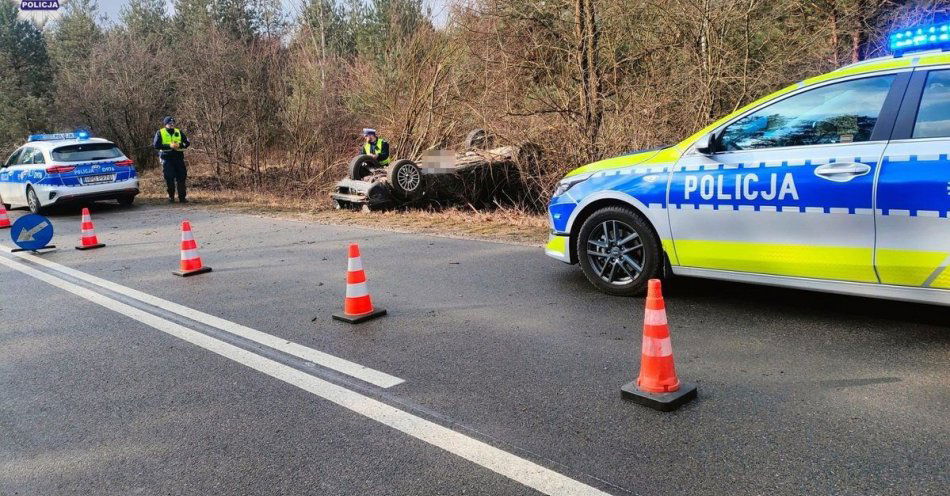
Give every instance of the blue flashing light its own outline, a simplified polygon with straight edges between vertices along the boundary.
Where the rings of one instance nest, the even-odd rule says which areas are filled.
[[[34,134],[29,136],[28,139],[29,142],[40,141],[53,141],[71,139],[75,139],[75,135],[72,133],[58,133],[56,134]]]
[[[945,23],[921,26],[905,29],[892,33],[889,37],[889,47],[893,54],[898,57],[905,53],[912,52],[935,49],[950,49],[950,21]]]
[[[27,142],[44,141],[49,141],[72,140],[72,139],[79,140],[85,140],[91,138],[91,133],[86,130],[78,130],[73,133],[38,134],[28,135]]]

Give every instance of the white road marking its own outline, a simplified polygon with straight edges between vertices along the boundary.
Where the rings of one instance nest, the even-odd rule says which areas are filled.
[[[465,459],[545,494],[552,495],[607,495],[607,493],[490,445],[346,388],[315,377],[291,367],[162,318],[91,290],[4,257],[0,257],[1,264],[35,278],[108,309],[136,320],[161,331],[304,390],[368,418]]]
[[[122,295],[241,337],[364,381],[382,388],[387,388],[403,383],[402,379],[321,351],[301,345],[273,335],[239,324],[145,293],[108,281],[25,252],[20,252],[15,255],[56,271],[97,286],[113,291]],[[0,244],[0,250],[10,252],[9,247]]]

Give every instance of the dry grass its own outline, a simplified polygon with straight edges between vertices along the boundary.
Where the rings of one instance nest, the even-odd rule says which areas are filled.
[[[472,209],[450,208],[435,210],[405,209],[372,212],[337,210],[332,207],[328,193],[316,198],[301,198],[233,189],[212,190],[198,186],[189,188],[188,198],[202,205],[247,213],[305,220],[334,225],[366,227],[401,232],[408,232],[536,245],[544,244],[549,229],[546,217],[513,209],[498,209],[491,211],[476,211]],[[146,203],[160,203],[166,200],[164,181],[159,170],[150,170],[141,174],[140,183],[142,194],[138,197]],[[191,184],[208,183],[201,177],[195,177]]]

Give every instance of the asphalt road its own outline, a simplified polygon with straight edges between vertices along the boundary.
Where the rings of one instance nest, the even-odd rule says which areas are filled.
[[[53,214],[58,251],[41,255],[50,265],[0,252],[0,494],[419,494],[538,494],[565,481],[610,494],[945,494],[950,464],[950,309],[711,281],[676,279],[665,287],[679,378],[699,384],[699,398],[675,413],[661,413],[621,400],[619,387],[637,376],[643,300],[608,297],[594,291],[577,269],[544,257],[541,248],[322,225],[174,205],[123,209],[101,206],[92,212],[103,250],[73,251],[79,234],[78,211]],[[279,338],[404,380],[387,388],[216,328],[203,317],[191,318],[143,301],[124,286]],[[356,327],[330,320],[341,307],[348,242],[359,242],[373,297],[390,315]],[[215,271],[185,280],[171,275],[178,262],[178,223],[190,218],[203,260]],[[85,275],[123,285],[107,290]],[[81,272],[65,275],[59,265]]]

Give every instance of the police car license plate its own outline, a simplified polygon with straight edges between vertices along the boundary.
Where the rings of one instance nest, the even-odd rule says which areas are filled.
[[[106,183],[113,182],[115,178],[115,174],[103,174],[99,175],[85,176],[81,178],[83,184],[85,185]]]

